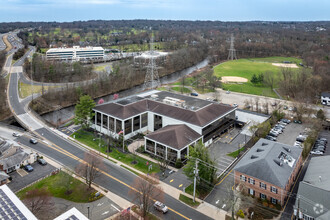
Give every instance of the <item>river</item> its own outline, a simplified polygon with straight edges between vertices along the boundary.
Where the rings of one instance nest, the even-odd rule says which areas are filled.
[[[64,123],[69,120],[74,116],[74,106],[70,106],[59,110],[47,113],[43,115],[42,116],[43,119],[52,124],[56,124],[56,120],[60,124]],[[160,78],[160,81],[162,85],[172,83],[178,80],[182,77],[186,75],[188,75],[195,71],[208,65],[209,62],[207,58],[199,63],[193,66],[177,72],[171,74]],[[142,84],[143,85],[136,86],[132,88],[122,91],[118,93],[119,97],[120,98],[121,98],[142,92],[144,89],[143,90],[144,85]],[[105,102],[109,102],[109,101],[113,100],[113,94],[111,94],[103,97],[101,97]],[[96,100],[97,102],[100,98]]]

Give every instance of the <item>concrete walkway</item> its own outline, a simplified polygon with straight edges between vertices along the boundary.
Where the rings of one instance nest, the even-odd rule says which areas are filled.
[[[139,156],[140,157],[144,158],[145,159],[153,162],[157,164],[160,162],[152,158],[138,152],[136,152],[136,148],[137,149],[143,145],[145,144],[144,140],[138,140],[136,141],[135,141],[129,145],[128,144],[128,148],[129,152],[130,152]],[[178,170],[178,169],[173,167],[169,165],[168,168],[175,171],[176,173]]]
[[[227,212],[216,207],[204,201],[197,198],[196,197],[196,201],[200,202],[201,204],[195,209],[207,216],[214,219],[225,219],[225,216]],[[83,144],[68,136],[57,130],[56,129],[56,133],[80,145],[85,147],[86,148],[99,154],[105,158],[109,158],[110,159],[118,165],[121,166],[126,167],[132,170],[140,175],[144,175],[145,176],[146,174],[113,158],[112,158],[107,155],[93,149],[88,146]],[[180,194],[182,194],[190,198],[194,198],[191,195],[186,193],[181,190],[180,190],[161,181],[159,181],[159,185],[163,190],[165,192],[180,202],[179,198]],[[125,209],[134,205],[130,202],[112,193],[108,192],[107,194],[110,193],[109,195],[105,195],[113,200],[117,202],[116,203],[124,209]],[[158,162],[142,154],[138,154],[138,155],[147,159],[154,162],[158,163]],[[134,146],[132,146],[131,149],[134,149]],[[151,178],[153,177],[148,176]]]

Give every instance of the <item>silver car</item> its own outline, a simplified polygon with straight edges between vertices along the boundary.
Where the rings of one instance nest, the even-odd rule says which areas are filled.
[[[168,209],[166,205],[158,201],[157,200],[154,204],[154,208],[159,211],[165,214],[167,211],[168,213]]]

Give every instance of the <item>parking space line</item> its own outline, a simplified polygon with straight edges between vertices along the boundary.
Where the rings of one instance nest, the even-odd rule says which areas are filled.
[[[110,205],[119,212],[120,210],[112,204]]]

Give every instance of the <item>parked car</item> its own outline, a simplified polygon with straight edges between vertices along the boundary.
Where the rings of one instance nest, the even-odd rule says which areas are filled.
[[[271,131],[269,133],[270,136],[277,137],[279,134]]]
[[[198,96],[198,94],[196,93],[192,93],[189,95],[194,96]]]
[[[298,141],[295,141],[294,146],[298,147],[302,147],[302,143]]]
[[[35,144],[39,143],[38,142],[36,139],[32,138],[30,139],[30,143]]]
[[[286,106],[284,106],[283,109],[286,110],[289,108]]]
[[[234,103],[233,106],[234,107],[238,107],[238,104]]]
[[[158,201],[157,200],[154,204],[154,208],[159,211],[164,213],[164,215],[167,211],[168,213],[168,209],[166,205]]]
[[[265,138],[272,141],[276,141],[277,139],[277,138],[269,135],[268,134]]]
[[[326,138],[318,138],[318,140],[323,141],[327,144],[327,142],[328,142]]]
[[[283,118],[284,119],[279,120],[282,122],[286,123],[287,124],[291,123],[291,120]]]
[[[230,94],[230,91],[228,90],[227,89],[226,94]]]
[[[323,155],[323,152],[319,151],[311,151],[310,154],[315,155]]]
[[[47,162],[42,158],[38,158],[37,160],[39,164],[44,165],[42,166],[47,165]]]
[[[294,123],[301,124],[303,123],[299,120],[294,120]]]
[[[26,171],[31,172],[34,170],[32,166],[30,165],[25,165],[24,168]]]
[[[21,136],[20,135],[19,133],[15,132],[12,134],[12,136],[17,137]]]

